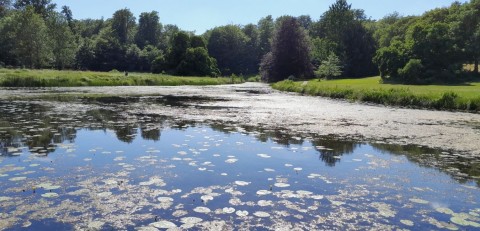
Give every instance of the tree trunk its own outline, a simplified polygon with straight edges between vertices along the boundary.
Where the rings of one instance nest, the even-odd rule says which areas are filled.
[[[478,57],[475,57],[474,60],[474,73],[477,74],[479,73],[479,67],[478,69],[479,61]]]

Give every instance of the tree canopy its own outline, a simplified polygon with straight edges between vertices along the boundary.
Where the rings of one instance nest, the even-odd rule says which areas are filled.
[[[298,78],[309,78],[313,77],[313,67],[310,61],[310,50],[308,36],[306,32],[301,27],[296,18],[288,16],[285,16],[280,22],[272,42],[271,50],[263,59],[261,65],[261,72],[262,80],[269,82],[273,82],[286,79],[292,76]]]
[[[420,16],[404,16],[394,12],[379,20],[371,20],[362,9],[356,9],[346,0],[336,0],[327,11],[317,15],[283,16],[274,18],[270,15],[248,25],[226,25],[213,28],[202,34],[185,31],[175,25],[161,23],[159,11],[142,12],[137,18],[129,9],[119,9],[108,19],[75,19],[72,10],[67,6],[57,7],[51,0],[0,0],[0,66],[38,68],[75,69],[109,71],[114,69],[122,71],[149,71],[183,75],[262,75],[265,81],[276,81],[293,76],[297,78],[312,78],[314,71],[319,76],[330,78],[362,77],[380,74],[384,81],[411,83],[423,83],[459,81],[479,76],[480,40],[480,0],[471,0],[465,3],[455,2],[450,6],[429,11]]]

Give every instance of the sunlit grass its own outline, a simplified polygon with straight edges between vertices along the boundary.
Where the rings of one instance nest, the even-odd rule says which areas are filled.
[[[313,80],[306,82],[301,81],[295,82],[286,80],[272,85],[275,89],[286,91],[304,93],[304,94],[337,98],[343,98],[355,101],[372,102],[387,105],[405,106],[419,108],[430,108],[448,110],[480,111],[480,82],[467,83],[462,85],[413,85],[391,84],[382,84],[379,77],[369,77],[371,78],[332,80]]]
[[[140,73],[129,73],[128,77],[121,72],[102,72],[80,71],[35,70],[19,69],[0,69],[0,86],[9,87],[63,87],[86,86],[167,86],[190,85],[214,85],[223,84],[240,83],[244,81],[242,78],[229,78],[193,77],[183,77],[160,74]]]

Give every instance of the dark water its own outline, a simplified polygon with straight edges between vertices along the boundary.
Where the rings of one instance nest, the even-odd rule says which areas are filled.
[[[230,124],[196,123],[152,115],[128,114],[122,109],[132,102],[114,100],[116,106],[112,106],[112,98],[93,102],[105,107],[64,114],[37,103],[19,102],[0,102],[0,229],[13,230],[69,230],[73,229],[106,230],[129,229],[149,230],[178,227],[189,229],[227,230],[236,229],[262,230],[369,229],[389,230],[398,229],[430,230],[434,229],[469,230],[480,229],[480,160],[464,157],[457,153],[414,146],[398,146],[378,143],[370,144],[338,139],[334,137],[319,137],[314,134],[292,134],[281,128],[244,127]],[[166,98],[154,102],[183,106]]]

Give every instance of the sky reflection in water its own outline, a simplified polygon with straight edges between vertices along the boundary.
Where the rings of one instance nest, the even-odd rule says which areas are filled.
[[[449,153],[422,147],[359,143],[308,134],[290,134],[285,130],[218,124],[198,124],[150,115],[125,115],[119,110],[99,109],[73,115],[54,113],[46,107],[31,103],[0,103],[0,210],[0,229],[18,229],[23,226],[33,230],[71,229],[148,229],[177,227],[201,229],[240,228],[250,229],[301,228],[306,230],[317,229],[392,229],[396,227],[411,229],[480,229],[480,195],[478,185],[478,160],[467,160]]]

